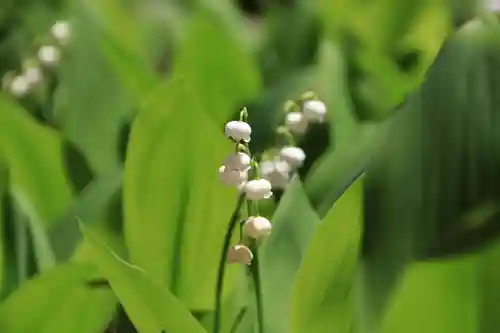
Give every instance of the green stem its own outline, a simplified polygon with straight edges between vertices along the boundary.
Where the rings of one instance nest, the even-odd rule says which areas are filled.
[[[253,254],[253,258],[252,262],[250,266],[250,271],[252,279],[254,285],[255,297],[257,311],[258,333],[264,333],[264,316],[261,284],[259,264],[259,256],[258,249],[254,240],[252,240],[250,248]],[[247,207],[249,216],[259,216],[258,207],[258,201],[253,202],[247,199]]]
[[[15,205],[15,226],[17,263],[18,275],[18,280],[21,285],[28,277],[28,231],[27,227],[26,218],[23,214],[19,205]]]
[[[260,273],[259,256],[257,247],[254,241],[251,247],[251,249],[254,255],[251,266],[250,265],[250,270],[254,285],[256,305],[257,309],[257,318],[259,333],[264,333],[264,316],[263,303]]]
[[[212,333],[219,333],[220,331],[221,314],[222,296],[224,277],[226,262],[232,236],[234,230],[238,224],[238,220],[239,212],[244,201],[244,194],[241,194],[238,199],[236,206],[230,219],[224,241],[219,263],[217,276],[216,291],[215,310],[214,315],[213,328]]]

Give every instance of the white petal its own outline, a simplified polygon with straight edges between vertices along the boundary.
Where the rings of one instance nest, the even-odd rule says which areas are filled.
[[[238,141],[242,140],[246,142],[250,141],[251,132],[252,132],[250,125],[248,123],[240,121],[231,121],[226,124],[225,129],[225,133],[226,137],[231,138],[236,141]]]
[[[300,167],[303,163],[305,160],[306,156],[304,152],[301,148],[297,147],[293,147],[289,146],[290,147],[285,147],[280,150],[280,154],[279,155],[281,160],[284,161],[294,168]]]
[[[303,113],[308,122],[323,122],[324,119],[326,114],[327,109],[325,103],[319,100],[308,100],[310,101],[305,101],[303,105]]]

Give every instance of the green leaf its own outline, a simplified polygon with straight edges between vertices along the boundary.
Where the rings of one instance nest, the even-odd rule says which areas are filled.
[[[480,332],[478,325],[478,300],[479,292],[477,275],[478,257],[467,257],[459,260],[416,264],[407,270],[389,308],[384,321],[382,332],[387,333],[405,332],[412,333],[422,332],[437,333],[473,333]]]
[[[54,227],[50,229],[49,233],[50,241],[53,247],[56,257],[60,261],[64,261],[71,257],[82,238],[77,222],[77,218],[87,221],[99,221],[109,204],[112,198],[120,191],[123,181],[123,169],[118,169],[101,175],[87,186],[84,189],[78,198],[74,200],[65,213],[59,217],[54,223]]]
[[[202,11],[195,16],[174,65],[172,80],[143,102],[144,108],[134,121],[130,136],[125,169],[124,197],[125,209],[125,235],[132,262],[142,267],[151,275],[168,283],[172,291],[192,308],[198,311],[213,309],[214,304],[216,272],[227,224],[237,195],[234,189],[224,188],[218,181],[217,170],[227,154],[235,149],[223,136],[223,121],[238,107],[238,103],[256,93],[257,77],[249,57],[241,49],[236,39],[208,12]],[[236,270],[231,268],[228,273],[228,287]],[[212,50],[209,54],[205,52],[207,44]]]
[[[74,13],[72,21],[72,36],[74,40],[65,50],[64,58],[60,68],[60,79],[55,102],[56,113],[64,136],[79,147],[88,160],[92,168],[97,174],[117,168],[119,163],[118,148],[118,140],[120,128],[125,119],[132,111],[131,103],[125,94],[115,73],[100,47],[99,37],[103,32],[89,12],[88,8],[75,5]]]
[[[447,236],[463,229],[464,216],[492,200],[498,201],[500,194],[497,184],[500,180],[497,169],[500,152],[500,143],[498,113],[500,106],[499,91],[500,83],[494,74],[500,66],[498,32],[478,21],[471,21],[447,42],[418,92],[408,100],[407,105],[399,111],[386,140],[372,159],[371,167],[367,170],[365,236],[364,303],[370,309],[366,311],[374,321],[381,317],[392,291],[406,266],[416,258],[425,257],[429,251],[443,243]],[[479,248],[492,238],[487,234],[476,242]],[[465,238],[463,246],[468,246],[469,242]],[[477,237],[477,233],[471,233],[470,237]],[[460,252],[455,245],[453,251]]]
[[[4,280],[6,280],[7,270],[8,255],[6,250],[5,240],[6,236],[4,231],[7,224],[5,215],[6,203],[4,199],[8,193],[8,176],[7,169],[0,158],[0,291],[3,291],[4,284]]]
[[[188,24],[185,39],[180,45],[174,57],[176,61],[174,63],[173,76],[183,79],[193,97],[195,96],[199,103],[210,108],[209,116],[216,122],[223,122],[235,111],[235,107],[240,106],[255,97],[260,88],[260,80],[258,69],[249,52],[241,42],[239,38],[225,21],[220,19],[214,11],[201,7],[194,15],[192,21]],[[206,52],[208,47],[211,52]]]
[[[0,321],[2,329],[10,333],[26,333],[35,332],[46,333],[59,332],[92,333],[102,332],[106,328],[114,313],[116,299],[110,290],[102,289],[90,289],[87,285],[87,280],[95,275],[95,266],[72,263],[68,263],[57,267],[24,284],[7,298],[0,306]]]
[[[267,332],[282,333],[290,333],[290,318],[293,283],[307,247],[313,235],[315,228],[319,221],[317,216],[309,204],[300,180],[296,177],[288,186],[272,219],[273,231],[260,250],[261,276],[262,289],[264,304],[264,313],[267,314],[265,323]]]
[[[84,227],[84,235],[92,247],[93,259],[109,282],[113,291],[117,296],[135,327],[142,333],[157,333],[162,332],[181,333],[185,332],[200,333],[206,333],[205,329],[200,325],[181,301],[174,296],[156,280],[150,277],[140,268],[131,265],[119,258],[97,239],[90,230]]]
[[[363,211],[363,185],[362,178],[359,178],[339,199],[325,217],[322,222],[316,229],[309,246],[303,256],[301,265],[296,277],[293,291],[292,314],[292,332],[326,332],[351,333],[354,323],[355,299],[354,286],[361,239]]]
[[[24,211],[31,220],[44,226],[50,226],[52,221],[68,207],[71,199],[71,193],[62,167],[61,154],[61,141],[59,136],[51,129],[38,124],[23,109],[12,102],[6,96],[0,96],[0,147],[3,152],[5,162],[9,170],[11,184],[14,195]]]
[[[138,115],[132,127],[125,169],[124,198],[125,208],[125,236],[132,262],[140,266],[153,276],[168,283],[175,294],[196,310],[211,309],[214,303],[216,272],[227,224],[236,201],[237,192],[220,184],[217,175],[217,171],[225,156],[235,149],[224,137],[218,126],[209,119],[207,113],[213,109],[201,109],[181,82],[173,81],[163,98],[164,103],[152,105]]]

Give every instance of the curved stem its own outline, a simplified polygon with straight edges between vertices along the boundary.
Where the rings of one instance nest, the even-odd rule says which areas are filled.
[[[255,297],[257,312],[258,333],[264,333],[264,315],[261,284],[258,248],[254,239],[251,243],[251,250],[254,256],[250,267],[250,271],[253,282],[255,294]],[[247,200],[247,208],[249,216],[259,216],[258,202],[254,202]]]
[[[213,328],[212,333],[219,333],[220,331],[221,314],[222,296],[224,277],[225,269],[227,258],[228,250],[230,245],[232,234],[238,223],[239,212],[244,201],[244,194],[241,194],[238,199],[236,206],[230,219],[225,237],[221,255],[219,263],[217,276],[216,291],[215,310],[214,315]]]
[[[257,247],[253,243],[251,248],[254,256],[250,269],[254,285],[256,305],[257,309],[257,318],[259,333],[264,333],[264,315],[262,293],[259,263],[259,256]]]

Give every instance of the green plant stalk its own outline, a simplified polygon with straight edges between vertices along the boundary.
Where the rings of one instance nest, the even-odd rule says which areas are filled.
[[[15,224],[16,246],[18,278],[19,284],[25,282],[28,277],[28,233],[26,217],[23,214],[20,207],[16,203],[15,208]]]
[[[244,194],[241,194],[238,199],[236,206],[230,219],[225,237],[218,268],[216,288],[216,294],[214,315],[213,328],[212,333],[219,333],[220,331],[222,296],[225,268],[232,235],[238,224],[238,220],[239,212],[244,201]]]
[[[260,278],[259,257],[258,248],[254,239],[253,241],[252,239],[250,248],[254,256],[252,262],[250,266],[250,271],[252,279],[254,285],[255,299],[257,312],[258,333],[264,333],[264,315],[262,293],[261,282]],[[249,216],[258,216],[259,214],[258,203],[247,200],[247,208]]]

